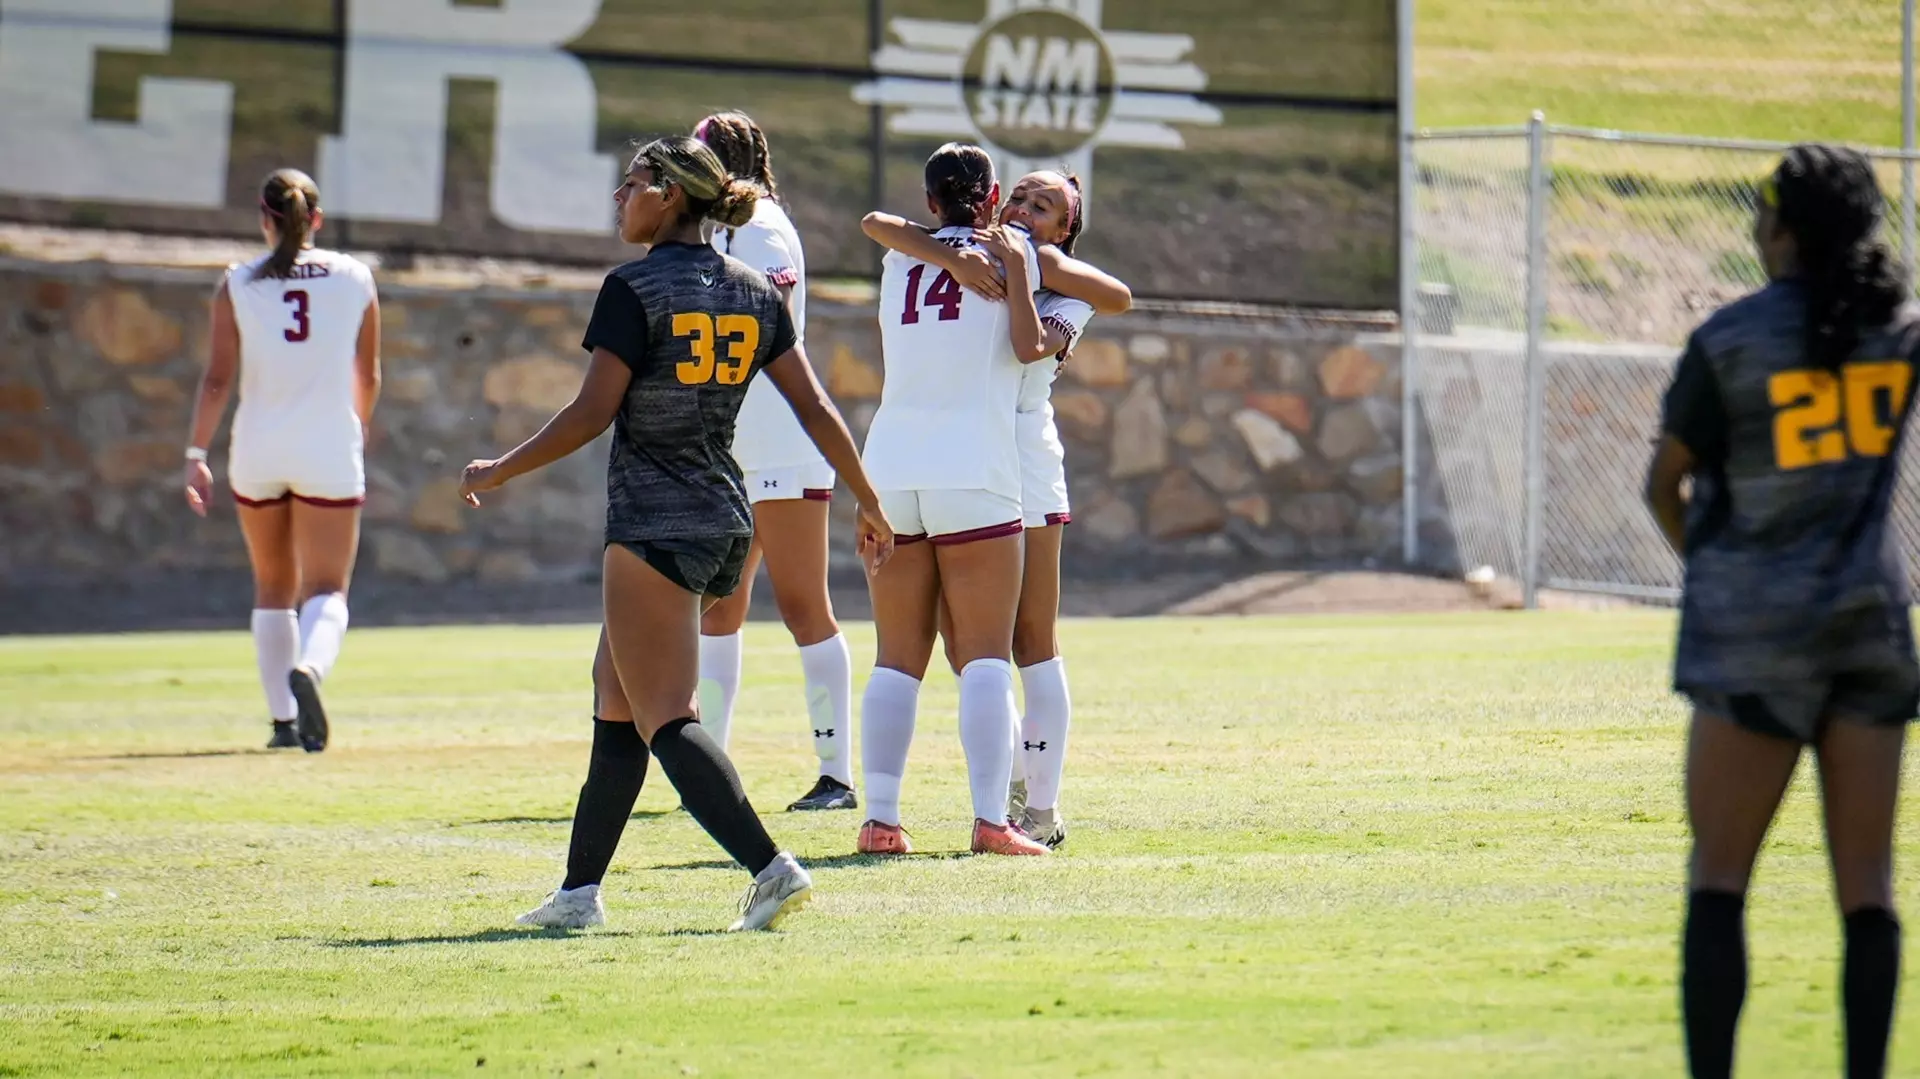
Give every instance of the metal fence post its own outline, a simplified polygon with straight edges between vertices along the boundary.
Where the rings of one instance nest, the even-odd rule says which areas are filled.
[[[1915,50],[1915,0],[1902,0],[1902,149],[1909,155],[1916,149]],[[1903,263],[1911,272],[1914,266],[1916,242],[1915,167],[1911,155],[1901,161],[1901,208],[1902,216],[1901,255]]]
[[[1414,0],[1398,0],[1398,103],[1400,158],[1399,182],[1401,378],[1401,416],[1403,561],[1408,568],[1417,565],[1420,555],[1419,533],[1420,515],[1417,405],[1419,401],[1417,343],[1420,330],[1418,304],[1420,276],[1417,213],[1418,164],[1415,155]]]
[[[1538,608],[1544,490],[1543,441],[1545,390],[1545,336],[1547,308],[1547,204],[1551,194],[1548,171],[1548,131],[1543,111],[1534,111],[1528,124],[1529,166],[1527,213],[1527,272],[1526,293],[1524,473],[1525,506],[1522,568],[1525,607],[1530,610]]]

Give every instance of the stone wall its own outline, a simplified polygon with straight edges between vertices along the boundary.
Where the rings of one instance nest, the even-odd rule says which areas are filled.
[[[1353,319],[1217,320],[1138,314],[1096,321],[1055,391],[1075,502],[1068,554],[1072,574],[1143,577],[1209,563],[1394,562],[1401,534],[1398,351],[1375,324]],[[0,266],[0,589],[147,581],[193,572],[244,571],[245,554],[224,497],[205,523],[187,512],[178,489],[182,441],[205,345],[212,272],[12,261]],[[464,510],[454,495],[461,464],[509,448],[571,397],[585,365],[578,343],[593,292],[410,287],[385,281],[382,300],[386,385],[371,446],[361,573],[435,584],[461,580],[499,586],[591,579],[598,565],[605,442],[497,495],[482,512]],[[877,329],[869,306],[835,301],[822,289],[810,310],[809,353],[858,434],[871,418],[881,384]],[[849,544],[837,544],[838,557],[851,564]]]

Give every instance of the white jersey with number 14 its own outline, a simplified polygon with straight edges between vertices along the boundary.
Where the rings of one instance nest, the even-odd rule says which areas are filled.
[[[945,270],[892,251],[884,259],[879,312],[885,375],[881,402],[869,430],[862,457],[877,490],[986,490],[1018,501],[1022,483],[1013,421],[1024,375],[1009,338],[1009,306],[966,293]],[[938,241],[960,249],[973,249],[972,228],[948,227],[934,234]],[[1030,282],[1037,288],[1041,276],[1036,255],[1018,229],[1008,229],[1020,246]]]

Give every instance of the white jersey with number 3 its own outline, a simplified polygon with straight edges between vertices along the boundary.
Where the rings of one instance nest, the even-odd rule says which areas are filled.
[[[771,379],[762,377],[751,382],[736,421],[732,453],[743,471],[750,472],[824,464],[824,459]],[[737,229],[719,228],[712,237],[712,245],[765,275],[774,286],[791,287],[790,311],[798,338],[804,344],[806,308],[806,268],[800,239],[787,213],[772,199],[760,199],[749,223]]]
[[[1024,374],[1010,341],[1008,305],[966,293],[945,270],[892,251],[884,259],[879,313],[885,374],[881,401],[869,430],[862,458],[876,488],[883,491],[984,490],[1019,500],[1021,475],[1013,422]],[[1037,288],[1041,276],[1036,255],[1017,228],[1008,230],[1020,246],[1030,282]],[[955,248],[973,249],[972,228],[950,227],[936,233],[934,238]]]
[[[362,432],[355,404],[357,344],[363,318],[376,294],[371,269],[353,257],[332,250],[303,250],[288,279],[261,277],[267,256],[229,268],[226,281],[240,339],[239,401],[232,430],[233,473],[265,479],[285,479],[283,462],[297,453],[325,460],[350,457],[357,466],[362,449]]]

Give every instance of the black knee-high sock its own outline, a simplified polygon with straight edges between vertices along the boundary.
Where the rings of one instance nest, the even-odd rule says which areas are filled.
[[[747,799],[737,773],[729,759],[697,721],[690,717],[669,722],[654,734],[650,748],[690,814],[730,856],[756,876],[778,857],[777,849]]]
[[[561,887],[568,890],[602,882],[644,782],[648,768],[649,750],[632,722],[605,722],[596,717],[589,773],[578,800],[569,849],[566,878]]]
[[[1859,910],[1845,917],[1845,954],[1843,974],[1843,1005],[1845,1013],[1847,1079],[1880,1079],[1885,1074],[1887,1047],[1898,987],[1901,955],[1901,926],[1897,916],[1882,907]]]
[[[1683,944],[1682,996],[1690,1071],[1694,1079],[1726,1079],[1732,1074],[1736,1029],[1747,985],[1747,964],[1744,927],[1744,896],[1727,892],[1695,891],[1690,894]]]

